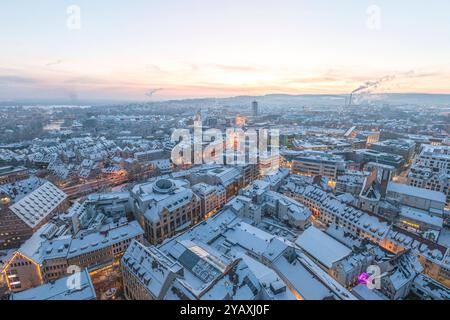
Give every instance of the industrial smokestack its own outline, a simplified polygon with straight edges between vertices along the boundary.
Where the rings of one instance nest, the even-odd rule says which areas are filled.
[[[353,94],[355,94],[363,91],[367,93],[370,93],[370,89],[374,89],[378,88],[379,85],[384,82],[393,80],[396,76],[386,76],[382,78],[375,81],[368,81],[351,92],[350,97],[349,106],[352,106]]]

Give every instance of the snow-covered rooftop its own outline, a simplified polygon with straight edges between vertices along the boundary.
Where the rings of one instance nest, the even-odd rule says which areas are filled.
[[[51,283],[47,283],[40,286],[23,291],[12,295],[11,300],[93,300],[97,297],[87,269],[85,269],[77,275],[73,275],[61,278]],[[79,274],[79,283],[77,282],[73,284],[71,282],[71,277],[78,276]]]
[[[402,206],[400,211],[400,215],[405,218],[421,222],[435,227],[439,229],[442,228],[443,224],[443,219],[435,216],[430,215],[428,212],[418,209],[407,206]]]
[[[393,192],[410,196],[422,198],[434,201],[445,203],[446,201],[446,197],[444,193],[436,191],[416,187],[398,183],[390,182],[387,188],[387,192]]]
[[[347,247],[323,232],[313,226],[307,229],[299,236],[294,243],[311,256],[328,268],[331,268],[334,263],[343,259],[352,253],[351,249]]]
[[[51,183],[47,182],[41,186],[15,203],[10,208],[14,213],[30,227],[33,228],[46,218],[56,208],[67,198],[66,194]]]

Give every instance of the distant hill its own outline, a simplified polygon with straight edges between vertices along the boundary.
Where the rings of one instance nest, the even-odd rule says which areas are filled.
[[[283,94],[269,94],[261,96],[240,96],[221,98],[208,98],[186,99],[158,101],[149,102],[141,101],[87,100],[81,101],[65,100],[16,100],[0,101],[0,106],[23,105],[91,105],[95,106],[102,105],[111,105],[139,103],[140,104],[146,103],[150,105],[162,105],[160,104],[183,106],[183,105],[210,106],[218,105],[222,106],[226,105],[235,106],[248,106],[252,101],[256,100],[262,105],[269,106],[273,105],[300,106],[308,105],[315,106],[320,106],[324,105],[333,106],[333,105],[340,106],[348,104],[349,95],[339,94],[303,94],[299,95]],[[388,94],[376,94],[374,100],[378,104],[401,105],[446,106],[450,106],[450,94],[432,94],[410,93],[392,93]]]
[[[239,106],[239,105],[248,106],[255,100],[262,105],[268,106],[273,105],[300,106],[304,105],[319,106],[326,105],[331,106],[335,105],[340,106],[348,104],[349,95],[337,94],[304,94],[300,95],[280,94],[270,94],[262,96],[240,96],[225,98],[219,98],[215,99],[211,98],[196,99],[174,100],[167,101],[164,103],[183,104],[195,104],[199,105],[206,104],[211,105],[218,104],[222,105]],[[435,105],[442,106],[450,106],[450,94],[436,94],[398,93],[392,94],[378,94],[374,95],[377,104],[402,105],[418,105],[431,106]]]

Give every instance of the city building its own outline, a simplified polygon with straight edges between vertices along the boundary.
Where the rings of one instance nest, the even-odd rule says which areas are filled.
[[[280,193],[276,192],[270,190],[270,183],[262,180],[258,180],[240,191],[240,195],[229,202],[226,206],[228,207],[240,217],[249,219],[253,223],[259,224],[264,217],[270,217],[282,222],[288,226],[297,230],[305,230],[310,224],[309,219],[312,213],[307,208],[300,203]]]
[[[390,182],[387,184],[386,197],[396,201],[403,205],[419,209],[425,211],[431,215],[441,217],[443,216],[446,202],[446,197],[444,193],[440,192],[398,183]]]
[[[131,192],[132,209],[135,217],[145,231],[145,236],[146,240],[153,244],[161,242],[165,239],[171,237],[195,224],[203,219],[201,212],[201,203],[199,198],[191,189],[187,188],[188,181],[172,179],[158,178],[146,183],[134,186]]]
[[[167,253],[154,247],[147,248],[136,242],[132,244],[122,260],[122,267],[124,278],[125,295],[127,299],[146,300],[246,300],[281,299],[285,300],[294,299],[294,295],[286,289],[286,284],[272,271],[248,256],[233,259],[215,250],[208,245],[187,240],[176,241]]]
[[[33,233],[48,221],[56,214],[65,210],[68,205],[66,194],[50,182],[33,177],[31,178],[0,186],[0,248],[4,249],[17,247],[34,234]]]
[[[21,180],[28,178],[28,169],[24,167],[20,166],[19,167],[7,166],[3,166],[5,167],[0,167],[0,185],[12,183]]]
[[[439,236],[439,232],[443,229],[443,219],[436,216],[430,215],[430,213],[426,211],[411,207],[405,206],[401,206],[399,214],[399,221],[398,223],[403,225],[407,229],[414,232],[421,234],[429,239],[433,241],[437,241]]]
[[[295,199],[310,209],[314,217],[315,217],[328,226],[335,224],[347,232],[354,235],[371,241],[375,243],[380,244],[385,238],[390,229],[389,223],[376,216],[370,215],[367,213],[343,202],[330,193],[328,193],[317,187],[312,185],[308,185],[296,184],[294,180],[293,182],[285,185],[282,189],[284,194]]]
[[[96,105],[34,105],[0,106],[0,299],[25,300],[218,300],[450,300],[450,124],[449,106],[443,96],[397,95],[370,96],[369,92],[378,85],[371,81],[362,84],[350,96],[355,102],[348,104],[348,97],[335,96],[270,94],[259,97],[244,96],[212,99],[156,100],[139,103]],[[170,155],[176,146],[189,146],[193,152],[180,151],[183,162],[172,162]],[[222,153],[207,147],[218,139],[229,152]],[[191,136],[174,139],[179,130]],[[267,130],[267,146],[262,138]]]
[[[397,300],[406,298],[410,292],[415,278],[423,271],[423,268],[416,256],[408,250],[398,255],[394,260],[390,261],[391,267],[386,273],[381,276],[381,280],[382,292],[391,300]]]
[[[396,154],[402,156],[406,162],[410,162],[414,156],[415,150],[416,145],[414,141],[410,140],[402,139],[395,139],[387,140],[375,142],[370,144],[370,149],[376,150],[380,152],[392,154]]]
[[[134,158],[139,162],[148,162],[160,159],[162,159],[165,157],[166,153],[165,151],[161,149],[156,149],[158,150],[152,150],[140,152],[136,152],[134,155]]]
[[[81,270],[86,269],[91,273],[101,269],[111,267],[118,262],[128,247],[132,240],[143,241],[143,230],[135,220],[129,223],[125,221],[117,224],[105,225],[100,231],[92,232],[83,232],[76,236],[64,235],[53,238],[55,226],[51,224],[45,225],[41,228],[17,250],[10,257],[1,271],[6,276],[8,288],[12,292],[21,291],[54,281],[71,273],[71,267],[75,267]]]
[[[205,217],[209,216],[224,206],[226,202],[226,193],[224,188],[220,185],[212,186],[214,185],[209,185],[205,183],[199,183],[191,187],[192,189],[199,198],[200,202],[201,216]]]
[[[269,300],[276,299],[286,300],[293,299],[356,299],[353,295],[319,267],[303,253],[289,242],[245,222],[228,208],[224,208],[216,215],[158,246],[145,247],[134,242],[127,251],[122,260],[126,297],[130,299],[200,300],[219,299]]]
[[[349,256],[352,252],[352,250],[330,236],[313,226],[312,226],[307,229],[296,239],[295,244],[299,247],[315,262],[320,266],[327,271],[331,271],[331,270],[335,264]]]
[[[366,144],[368,145],[378,142],[380,138],[380,132],[368,131],[361,131],[357,133],[356,138],[365,140]]]
[[[226,167],[222,166],[218,166],[211,168],[206,167],[202,170],[194,171],[186,177],[192,184],[195,184],[203,182],[210,185],[220,185],[224,187],[226,191],[226,197],[227,201],[237,194],[240,188],[241,188],[255,180],[256,177],[259,177],[259,172],[251,164],[246,166],[230,166]]]
[[[413,165],[408,175],[408,184],[412,186],[441,192],[446,195],[446,203],[448,207],[450,204],[450,146],[443,146],[423,145],[421,152],[417,156]]]
[[[397,253],[403,252],[410,249],[418,258],[423,268],[423,272],[435,280],[448,286],[450,283],[450,254],[448,248],[435,242],[420,236],[415,233],[406,230],[397,226],[393,226],[382,243],[381,246],[392,252]]]
[[[295,158],[292,164],[292,173],[297,174],[311,176],[325,176],[333,179],[337,179],[337,177],[345,172],[346,165],[345,161],[342,157],[338,156],[328,153],[316,151],[305,151]]]
[[[252,115],[255,117],[257,117],[259,114],[258,102],[257,101],[253,101],[252,104]]]
[[[388,300],[388,299],[380,290],[376,289],[372,289],[368,288],[366,284],[361,283],[354,287],[351,292],[360,300],[377,301],[381,301]]]
[[[369,174],[369,172],[355,171],[351,171],[347,170],[343,175],[337,177],[335,190],[336,194],[340,195],[341,194],[348,193],[352,195],[359,195],[363,187],[365,181]]]
[[[401,168],[404,164],[405,160],[402,156],[394,154],[384,152],[380,152],[376,150],[368,149],[359,149],[354,151],[352,156],[347,160],[354,160],[363,164],[372,162],[390,166],[394,167],[397,170]]]
[[[10,298],[12,300],[96,300],[96,295],[95,290],[87,270],[86,269],[80,272],[58,279],[52,282],[40,285],[40,286],[12,294]]]
[[[428,300],[450,300],[450,289],[442,284],[427,276],[423,274],[419,274],[414,280],[411,289],[414,294],[421,299]]]

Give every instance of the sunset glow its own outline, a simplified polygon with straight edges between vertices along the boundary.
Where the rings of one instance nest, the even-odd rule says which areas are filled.
[[[160,100],[174,98],[268,94],[273,93],[348,93],[362,83],[389,76],[394,78],[377,89],[382,92],[450,93],[450,68],[447,60],[450,55],[450,26],[448,22],[449,2],[445,0],[434,1],[432,8],[425,1],[377,1],[380,21],[376,28],[370,28],[370,1],[353,0],[344,2],[316,1],[205,1],[134,1],[134,7],[127,6],[125,1],[37,1],[3,1],[0,5],[0,28],[2,35],[0,70],[0,100],[44,98]],[[80,8],[80,28],[74,31],[67,27],[67,8],[71,4]],[[145,92],[156,88],[161,89],[149,98]]]

